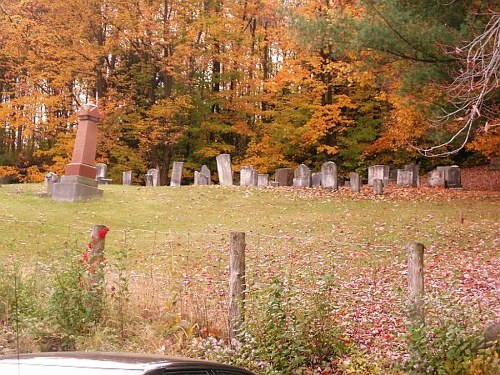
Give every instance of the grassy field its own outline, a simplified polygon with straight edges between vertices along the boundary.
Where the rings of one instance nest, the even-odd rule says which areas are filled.
[[[417,189],[388,188],[385,195],[376,197],[367,188],[357,195],[344,188],[334,193],[318,189],[296,190],[288,188],[268,189],[211,186],[171,187],[102,186],[104,199],[91,202],[69,203],[54,202],[44,196],[44,185],[27,185],[3,185],[0,192],[0,270],[20,269],[27,274],[36,274],[41,283],[72,259],[81,255],[88,243],[91,224],[102,224],[111,228],[106,240],[109,280],[116,280],[118,269],[126,273],[132,302],[131,321],[144,321],[126,343],[96,335],[79,343],[79,348],[160,352],[177,352],[196,331],[206,328],[221,336],[226,334],[227,275],[229,231],[246,232],[247,252],[247,278],[250,296],[275,278],[284,279],[306,291],[314,291],[318,280],[325,275],[333,275],[338,296],[334,309],[349,338],[372,357],[382,361],[401,352],[401,343],[398,338],[404,329],[404,318],[406,244],[412,240],[425,244],[426,291],[430,297],[446,294],[446,298],[478,309],[477,321],[484,323],[494,320],[499,310],[498,291],[495,284],[499,277],[500,194],[496,192],[473,192],[423,188]],[[182,337],[165,334],[165,330],[175,327],[196,327]],[[36,349],[35,343],[26,343],[26,350]],[[249,302],[249,312],[260,307]],[[126,263],[116,266],[125,255]]]

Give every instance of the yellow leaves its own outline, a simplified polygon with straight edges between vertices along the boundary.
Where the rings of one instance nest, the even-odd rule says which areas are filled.
[[[376,140],[372,146],[368,149],[368,153],[379,152],[401,148],[411,149],[410,145],[416,143],[425,133],[429,126],[429,121],[425,114],[425,110],[428,104],[420,102],[411,101],[406,98],[393,93],[381,93],[378,98],[385,98],[392,106],[389,117],[385,123],[384,131],[379,139]]]
[[[41,171],[39,170],[38,166],[34,165],[27,168],[26,172],[26,176],[22,178],[20,182],[35,183],[43,182],[45,174]]]
[[[255,139],[250,142],[248,146],[245,159],[242,162],[243,165],[252,165],[261,173],[267,173],[287,164],[286,160],[284,158],[283,145],[279,142],[273,141],[269,134],[265,134],[259,139]]]
[[[500,125],[495,125],[497,126],[490,128],[489,132],[479,132],[471,143],[467,145],[467,149],[478,152],[487,157],[493,157],[499,155],[500,145]]]
[[[344,115],[343,110],[351,108],[355,108],[355,105],[347,95],[336,95],[334,104],[322,106],[315,106],[313,114],[303,129],[302,138],[302,144],[309,146],[316,146],[319,153],[325,151],[330,154],[337,153],[337,148],[330,144],[325,144],[327,136],[333,133],[342,133],[345,128],[353,124],[353,120]]]
[[[19,179],[20,175],[19,171],[17,167],[9,166],[0,166],[0,178],[7,178],[16,180]]]

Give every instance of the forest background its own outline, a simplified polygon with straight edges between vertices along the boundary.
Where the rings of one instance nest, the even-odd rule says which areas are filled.
[[[500,139],[498,123],[498,71],[493,70],[487,93],[482,99],[480,109],[464,99],[460,77],[496,56],[498,69],[500,27],[497,2],[476,0],[388,0],[384,1],[314,0],[2,0],[0,7],[0,176],[16,182],[40,182],[47,170],[61,174],[71,155],[76,127],[76,109],[84,103],[97,103],[105,117],[99,128],[98,161],[107,163],[109,176],[119,182],[122,171],[132,170],[137,183],[148,168],[158,168],[164,185],[171,160],[184,161],[189,176],[204,163],[213,168],[217,154],[230,153],[236,165],[253,165],[262,174],[303,162],[314,169],[329,159],[338,163],[340,175],[355,171],[365,172],[367,166],[380,162],[396,166],[419,161],[424,170],[443,163],[479,164],[498,154]],[[446,142],[460,129],[466,130],[436,153],[444,153],[446,160],[422,157],[421,151]],[[471,43],[489,30],[493,36],[480,44],[482,55],[470,57]]]

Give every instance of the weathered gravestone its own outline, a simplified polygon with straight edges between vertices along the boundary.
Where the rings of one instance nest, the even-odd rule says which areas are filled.
[[[461,174],[460,169],[458,166],[454,165],[455,166],[439,166],[435,169],[442,171],[443,171],[444,179],[445,183],[445,187],[449,188],[456,189],[462,188],[461,181]]]
[[[216,157],[217,167],[218,172],[219,184],[225,186],[233,186],[233,176],[232,172],[231,159],[229,154],[221,154]]]
[[[70,202],[94,199],[101,199],[103,191],[97,188],[95,159],[97,140],[97,123],[103,117],[96,106],[87,104],[82,106],[77,113],[78,121],[78,127],[71,162],[65,166],[65,173],[58,182],[53,184],[52,197],[53,200]]]
[[[351,191],[359,193],[360,192],[361,182],[360,176],[359,173],[352,172],[351,174],[350,172],[350,183]]]
[[[261,187],[265,187],[269,186],[269,175],[267,174],[258,174],[258,186]]]
[[[107,165],[104,163],[97,163],[96,166],[96,181],[97,179],[98,183],[105,184],[110,184],[112,181],[112,179],[110,179],[106,178],[107,169]]]
[[[153,175],[149,173],[145,174],[145,182],[146,186],[150,187],[155,185],[154,184]]]
[[[131,171],[126,171],[122,173],[122,184],[128,186],[132,185],[132,171],[130,170]]]
[[[202,165],[201,170],[200,168],[200,173],[204,174],[207,177],[208,181],[208,185],[210,185],[212,184],[211,177],[211,172],[209,168],[205,165]]]
[[[294,171],[290,168],[277,168],[275,172],[275,181],[278,182],[279,186],[292,186],[293,184]]]
[[[397,171],[397,186],[405,187],[412,186],[413,186],[413,171],[409,170],[405,170],[399,169]]]
[[[269,181],[269,186],[272,187],[279,187],[279,182],[275,181]]]
[[[373,190],[375,195],[382,195],[383,193],[383,187],[384,187],[382,179],[374,179],[373,182]]]
[[[183,162],[173,162],[173,165],[171,175],[170,186],[172,187],[176,187],[181,186],[183,167]]]
[[[311,182],[313,187],[319,187],[321,186],[322,174],[321,172],[314,172],[316,173],[312,173],[311,178]]]
[[[311,171],[306,165],[302,164],[295,169],[293,181],[293,186],[295,187],[302,188],[306,188],[311,187]]]
[[[194,174],[194,185],[208,185],[209,183],[208,178],[205,174],[201,173],[202,172],[195,171]]]
[[[368,168],[368,184],[369,186],[373,186],[373,181],[376,179],[381,179],[383,183],[384,186],[387,186],[389,182],[389,176],[390,170],[389,166],[381,165],[376,165]]]
[[[107,166],[105,163],[97,163],[96,166],[96,179],[98,180],[102,178],[106,178]]]
[[[429,172],[428,173],[428,186],[433,187],[445,187],[445,183],[444,172],[445,171],[436,169]]]
[[[337,165],[333,162],[329,161],[324,163],[321,167],[321,186],[326,189],[331,189],[338,190]]]
[[[240,170],[240,186],[257,186],[258,184],[258,172],[252,167],[254,166],[242,166]]]
[[[146,186],[155,186],[155,187],[159,185],[159,170],[155,168],[153,168],[148,170],[146,175],[150,175],[151,177],[151,185],[149,185],[146,183]],[[147,176],[146,178],[146,182],[147,182]]]
[[[405,171],[411,171],[412,173],[412,182],[411,186],[414,187],[418,187],[420,186],[419,169],[419,165],[417,164],[411,163],[404,166],[404,168]]]
[[[45,176],[45,178],[44,178],[47,194],[49,196],[53,195],[52,194],[54,182],[55,183],[59,181],[59,177],[56,173],[52,172],[48,172]]]

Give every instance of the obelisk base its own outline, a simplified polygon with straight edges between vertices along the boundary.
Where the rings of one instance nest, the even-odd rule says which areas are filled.
[[[52,200],[66,202],[71,202],[101,199],[104,191],[97,188],[98,184],[95,179],[74,175],[63,175],[58,183],[54,183],[52,193]]]

